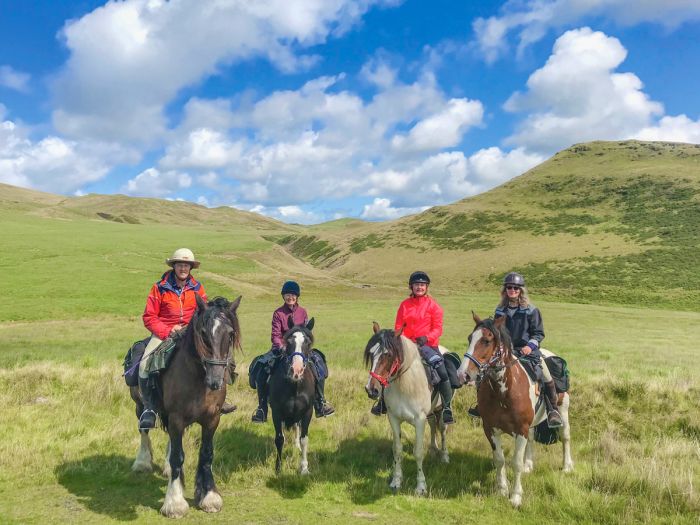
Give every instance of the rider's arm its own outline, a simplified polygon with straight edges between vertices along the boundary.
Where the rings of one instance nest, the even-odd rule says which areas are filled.
[[[273,314],[271,324],[271,340],[273,348],[282,348],[284,344],[282,336],[284,332],[282,325],[282,315],[278,315],[277,310]]]
[[[528,315],[528,325],[529,339],[526,345],[535,350],[540,347],[541,343],[545,336],[541,314],[538,308],[532,308]]]
[[[431,324],[430,329],[427,335],[429,346],[437,346],[440,337],[443,331],[443,310],[436,301],[433,304],[430,312],[431,320]]]
[[[145,309],[142,318],[145,326],[151,333],[160,339],[165,340],[168,336],[170,334],[171,328],[163,322],[160,318],[161,295],[156,284],[154,285],[151,290],[147,299]]]

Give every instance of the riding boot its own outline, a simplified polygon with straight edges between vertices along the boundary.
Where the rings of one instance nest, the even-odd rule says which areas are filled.
[[[259,380],[256,384],[258,396],[258,406],[250,420],[254,423],[263,423],[267,421],[268,405],[268,386],[266,378],[265,380]]]
[[[558,396],[554,382],[553,380],[549,382],[545,383],[547,397],[549,402],[548,404],[547,423],[549,428],[557,428],[562,426],[563,422],[560,414],[557,408],[558,400]]]
[[[478,404],[468,409],[468,415],[474,418],[480,418],[481,416],[479,410]]]
[[[142,403],[144,408],[139,419],[139,430],[148,430],[155,427],[156,419],[157,415],[155,411],[156,400],[154,399],[155,393],[149,384],[148,378],[143,378],[139,377],[139,385]]]
[[[335,412],[334,408],[326,401],[324,395],[325,383],[325,379],[320,379],[316,381],[315,392],[315,399],[314,404],[315,414],[317,418],[330,416]]]
[[[387,413],[387,409],[384,398],[382,393],[379,398],[371,408],[371,413],[376,416],[380,416]]]
[[[440,382],[438,386],[442,402],[443,410],[443,422],[446,424],[453,424],[455,421],[452,414],[451,403],[453,395],[453,391],[449,380]]]
[[[220,408],[220,413],[223,415],[231,413],[237,410],[237,405],[232,404],[227,402],[228,401],[224,401],[224,402]]]

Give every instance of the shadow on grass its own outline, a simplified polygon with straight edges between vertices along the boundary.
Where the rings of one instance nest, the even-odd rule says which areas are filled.
[[[264,464],[274,449],[274,445],[269,437],[262,436],[243,427],[234,425],[220,430],[215,435],[215,472],[224,479],[228,479],[232,472],[243,471],[260,464]]]
[[[66,462],[57,466],[54,471],[58,482],[77,498],[79,503],[91,511],[122,521],[132,521],[138,518],[136,508],[142,506],[159,510],[163,501],[166,484],[162,478],[153,474],[134,473],[130,470],[133,459],[118,455],[95,455],[76,461]]]
[[[393,494],[389,487],[393,466],[392,440],[373,437],[355,437],[341,441],[335,451],[324,450],[317,453],[310,450],[312,474],[308,477],[301,477],[295,472],[283,473],[279,476],[271,478],[266,485],[284,498],[295,499],[303,497],[315,482],[327,482],[344,484],[352,502],[356,504],[370,504]],[[423,466],[431,496],[441,498],[453,498],[465,493],[480,494],[492,465],[490,458],[462,452],[452,452],[450,464],[443,464],[437,454],[427,453],[424,459]],[[403,484],[400,494],[412,494],[415,489],[417,468],[412,453],[412,442],[404,439]],[[285,456],[292,452],[285,447]]]

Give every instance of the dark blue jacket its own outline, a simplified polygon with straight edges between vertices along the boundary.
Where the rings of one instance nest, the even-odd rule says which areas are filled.
[[[496,308],[495,313],[495,318],[506,316],[506,326],[511,336],[514,348],[518,349],[528,345],[536,354],[540,355],[539,348],[541,343],[545,336],[541,314],[538,308],[531,304],[526,308],[516,307]]]

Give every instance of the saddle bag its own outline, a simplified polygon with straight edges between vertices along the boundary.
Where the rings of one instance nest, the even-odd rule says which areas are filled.
[[[568,365],[565,360],[558,356],[554,355],[545,358],[545,361],[554,381],[557,392],[561,393],[568,392],[570,386]]]
[[[453,389],[457,389],[463,386],[460,382],[457,375],[457,371],[461,365],[461,358],[457,353],[453,352],[449,352],[443,355],[446,371],[452,387]]]
[[[537,425],[536,425],[534,429],[534,437],[535,441],[542,444],[547,445],[553,444],[559,441],[559,429],[557,428],[551,429],[548,425],[546,419]]]
[[[136,342],[131,346],[127,352],[123,363],[124,371],[123,375],[127,386],[138,386],[138,377],[139,365],[143,356],[146,347],[150,338],[150,336],[145,339]]]
[[[249,385],[252,389],[256,390],[257,381],[259,374],[261,370],[265,365],[261,359],[264,356],[260,355],[253,359],[249,366],[249,374],[248,372]]]

